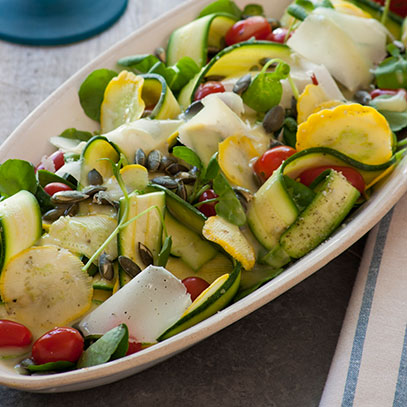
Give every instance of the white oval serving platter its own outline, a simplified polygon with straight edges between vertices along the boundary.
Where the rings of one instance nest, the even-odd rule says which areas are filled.
[[[272,300],[309,276],[345,250],[360,238],[378,222],[402,196],[407,189],[407,161],[405,157],[387,180],[374,193],[370,200],[354,213],[351,219],[323,244],[288,268],[280,275],[250,295],[184,332],[133,355],[102,365],[59,374],[42,376],[23,376],[4,366],[0,366],[0,384],[22,390],[36,392],[63,392],[87,389],[116,381],[141,371],[168,358],[213,334],[252,312]],[[114,68],[117,60],[122,57],[133,54],[151,53],[157,46],[165,46],[170,33],[176,28],[192,20],[210,0],[190,0],[143,27],[107,51],[77,73],[42,103],[11,135],[0,148],[0,163],[9,158],[21,158],[37,163],[43,155],[51,152],[52,148],[48,141],[51,136],[57,135],[67,128],[74,127],[85,130],[96,130],[95,123],[85,116],[79,104],[77,93],[80,85],[86,76],[96,68]],[[289,1],[285,0],[260,0],[268,15],[279,17]],[[236,0],[238,5],[242,6],[248,1]]]

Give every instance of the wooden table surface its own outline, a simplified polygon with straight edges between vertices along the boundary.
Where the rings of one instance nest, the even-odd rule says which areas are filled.
[[[363,247],[363,239],[317,273],[285,294],[238,322],[171,359],[144,372],[113,384],[85,391],[60,395],[29,394],[0,386],[0,406],[7,407],[56,405],[61,406],[172,406],[248,406],[309,407],[318,405],[337,340]],[[96,37],[75,44],[55,47],[37,47],[17,45],[0,41],[0,142],[4,141],[19,123],[54,90],[80,68],[116,42],[147,22],[180,3],[176,0],[160,0],[144,1],[130,0],[125,14],[114,26]]]

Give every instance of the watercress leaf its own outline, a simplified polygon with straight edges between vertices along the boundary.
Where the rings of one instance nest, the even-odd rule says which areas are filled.
[[[145,73],[149,72],[156,63],[161,62],[156,56],[149,54],[144,54],[140,55],[135,55],[122,58],[118,60],[117,64],[122,67],[128,68],[136,73]]]
[[[297,125],[297,121],[294,118],[290,117],[286,117],[283,123],[283,140],[284,144],[285,144],[294,148],[295,148],[296,144]]]
[[[92,133],[87,131],[82,131],[78,130],[75,128],[69,128],[65,130],[58,136],[61,137],[71,139],[75,139],[83,141],[87,141],[94,136],[93,135]]]
[[[213,181],[213,188],[215,192],[218,196],[218,202],[215,207],[216,213],[228,221],[238,226],[243,226],[246,222],[246,216],[243,208],[240,202],[229,183],[223,174],[220,171]]]
[[[296,19],[302,21],[304,21],[308,14],[307,10],[303,7],[297,4],[290,4],[287,9],[287,13]]]
[[[84,81],[81,85],[79,91],[79,97],[80,103],[86,115],[96,121],[100,121],[100,109],[103,101],[105,89],[108,84],[117,74],[116,72],[108,69],[99,69],[92,72]]]
[[[168,261],[169,256],[171,251],[172,243],[172,237],[168,235],[165,239],[161,249],[158,255],[157,267],[158,266],[165,267]]]
[[[321,7],[334,9],[334,6],[330,0],[321,0],[321,1],[317,3],[317,7]]]
[[[303,7],[306,11],[310,12],[314,10],[316,6],[315,6],[313,2],[309,0],[296,0],[295,3],[297,5]]]
[[[395,132],[399,131],[407,127],[407,111],[400,112],[385,110],[379,110],[381,109],[377,110],[386,118],[392,131]]]
[[[407,88],[407,60],[400,56],[398,57],[393,56],[384,60],[373,72],[376,78],[376,81],[378,88],[385,89],[392,89]]]
[[[240,19],[242,15],[242,12],[237,5],[233,1],[229,0],[218,0],[206,6],[200,13],[199,16],[200,18],[209,14],[218,13],[225,13],[230,14],[238,19]]]
[[[172,154],[176,157],[183,160],[189,164],[193,166],[198,168],[200,171],[202,168],[202,163],[199,157],[194,151],[189,148],[185,146],[175,146],[173,149]]]
[[[77,364],[78,368],[93,366],[105,363],[111,360],[112,356],[120,357],[116,352],[123,356],[126,352],[123,353],[125,347],[122,343],[127,342],[128,347],[128,329],[125,324],[121,324],[107,332],[87,348],[82,354]]]
[[[193,59],[187,56],[183,56],[177,63],[171,67],[167,68],[167,71],[171,69],[175,73],[171,80],[171,82],[167,82],[171,89],[174,91],[180,90],[187,83],[198,73],[200,69]]]
[[[45,170],[38,170],[37,173],[37,177],[39,184],[43,187],[48,184],[52,182],[59,182],[63,183],[67,185],[73,189],[76,189],[75,185],[66,179],[55,174],[55,173]]]
[[[58,361],[54,362],[50,362],[43,364],[38,365],[34,364],[30,364],[24,367],[28,370],[28,371],[33,373],[36,372],[48,372],[53,371],[57,372],[71,370],[75,368],[75,363],[67,361]]]
[[[211,158],[206,169],[205,173],[202,178],[203,183],[207,183],[214,179],[218,174],[220,170],[220,167],[217,159],[218,155],[217,151]]]
[[[303,184],[296,181],[289,177],[284,175],[283,177],[286,188],[287,191],[296,205],[299,211],[302,212],[311,202],[315,196],[315,192]]]
[[[52,202],[51,203],[51,198],[49,194],[47,194],[41,185],[38,185],[37,189],[35,193],[35,196],[39,204],[41,211],[42,215],[43,214],[50,210],[54,208],[54,206]]]
[[[387,52],[392,56],[399,57],[401,53],[400,48],[398,47],[393,43],[389,43],[386,47]]]
[[[282,86],[279,80],[275,78],[274,72],[270,73],[269,72],[259,74],[254,78],[246,91],[242,95],[243,102],[256,111],[264,113],[271,109],[273,107],[279,104],[282,96]]]
[[[0,166],[0,193],[2,196],[9,197],[22,190],[26,190],[34,194],[36,192],[38,183],[35,174],[35,169],[33,165],[26,161],[18,159],[9,159]]]
[[[244,8],[242,14],[242,15],[246,17],[255,16],[265,16],[263,7],[261,5],[257,4],[247,4]]]

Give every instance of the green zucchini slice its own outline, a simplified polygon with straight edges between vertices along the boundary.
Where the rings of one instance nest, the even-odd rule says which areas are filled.
[[[10,197],[0,202],[0,273],[12,257],[31,246],[41,237],[42,229],[41,211],[38,203],[35,197],[30,192],[22,190]]]
[[[223,44],[223,39],[226,33],[229,29],[237,20],[237,18],[228,14],[217,13],[207,15],[197,19],[179,28],[172,33],[169,40],[167,50],[167,65],[175,65],[182,57],[187,56],[193,59],[200,68],[206,64],[208,50],[208,46],[220,49]]]

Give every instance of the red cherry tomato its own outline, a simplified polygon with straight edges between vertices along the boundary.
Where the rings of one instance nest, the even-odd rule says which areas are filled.
[[[209,81],[200,85],[195,93],[194,100],[200,100],[204,98],[206,96],[213,93],[221,93],[225,92],[225,88],[221,82],[211,81]]]
[[[65,184],[60,182],[54,182],[47,184],[44,188],[45,192],[51,196],[57,192],[63,191],[67,191],[72,190],[72,188]]]
[[[142,343],[140,342],[138,342],[130,338],[129,341],[129,345],[128,349],[126,353],[126,356],[129,355],[139,352],[141,349],[142,351]]]
[[[237,22],[230,28],[226,34],[225,39],[227,45],[229,46],[237,43],[242,42],[254,37],[258,40],[266,39],[267,35],[271,32],[271,28],[266,18],[259,16],[254,16]]]
[[[182,280],[182,281],[191,297],[192,302],[193,301],[207,288],[208,288],[210,284],[203,279],[198,277],[189,277]]]
[[[49,157],[53,162],[55,171],[56,171],[62,167],[65,163],[64,154],[62,151],[57,151],[50,155]],[[37,170],[46,169],[45,165],[41,162],[36,168]]]
[[[0,347],[14,346],[18,347],[22,347],[26,346],[30,344],[32,340],[32,335],[29,329],[23,325],[19,323],[13,321],[5,320],[0,320]]]
[[[275,28],[266,38],[266,40],[275,42],[280,43],[285,43],[286,35],[287,37],[288,29],[286,28]],[[290,37],[292,33],[291,32],[288,38]]]
[[[287,158],[296,153],[296,151],[294,148],[287,146],[278,146],[270,149],[265,152],[255,163],[253,168],[256,174],[262,182],[265,182],[272,174]]]
[[[348,181],[361,193],[363,193],[365,189],[365,183],[363,178],[360,173],[356,170],[350,167],[340,166],[321,166],[319,167],[311,168],[306,170],[300,174],[299,178],[300,182],[307,186],[309,186],[315,179],[318,176],[324,171],[328,169],[333,169],[336,171],[341,172]]]
[[[213,216],[217,215],[216,214],[215,206],[217,202],[213,200],[213,202],[203,204],[199,206],[198,207],[198,208],[204,215],[208,217]],[[211,189],[209,189],[204,192],[203,192],[198,201],[201,202],[211,199],[217,198],[219,196]]]
[[[398,14],[403,17],[407,17],[407,4],[405,0],[392,0],[390,4],[390,10],[397,14]],[[375,2],[381,4],[383,7],[385,0],[374,0]]]
[[[32,352],[32,357],[36,364],[42,364],[51,362],[64,361],[76,362],[83,352],[84,340],[80,333],[76,329],[68,327],[57,327],[41,336],[33,345]]]
[[[372,99],[377,98],[375,97],[386,95],[390,96],[394,96],[398,94],[399,93],[403,93],[404,96],[407,100],[407,91],[404,89],[375,89],[369,93]]]

